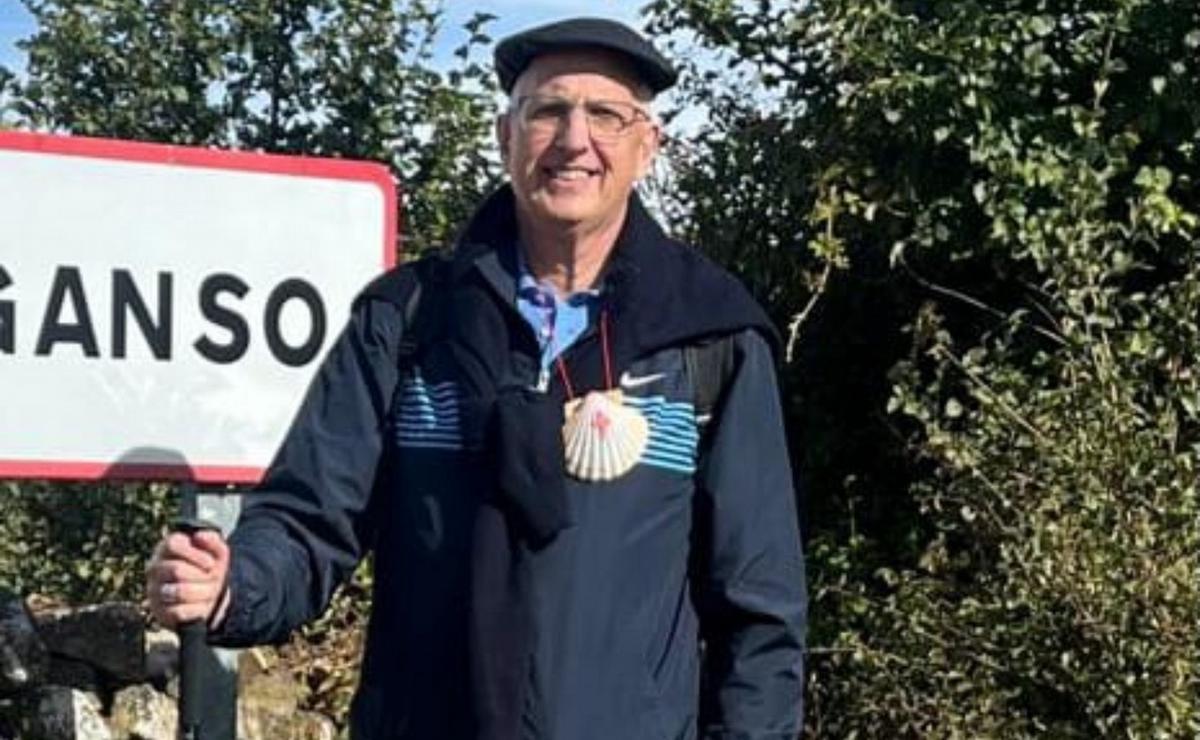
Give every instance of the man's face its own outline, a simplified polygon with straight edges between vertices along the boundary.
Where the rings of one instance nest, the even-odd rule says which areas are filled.
[[[636,181],[647,173],[658,147],[659,131],[636,94],[635,81],[619,59],[599,51],[584,50],[545,55],[535,59],[517,81],[512,92],[513,108],[499,119],[497,129],[500,147],[521,215],[535,225],[589,229],[611,225],[624,217],[625,205]],[[616,135],[601,131],[596,122],[608,109],[602,105],[612,102],[611,112],[634,113],[630,125]],[[530,117],[521,115],[521,105],[541,104],[546,111],[539,123],[530,124]],[[556,106],[545,109],[545,100]]]

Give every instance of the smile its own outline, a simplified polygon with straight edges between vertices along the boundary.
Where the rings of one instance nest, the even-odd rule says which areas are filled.
[[[548,167],[543,169],[543,173],[549,178],[554,180],[571,181],[576,181],[583,180],[589,177],[600,175],[600,171],[581,167]]]

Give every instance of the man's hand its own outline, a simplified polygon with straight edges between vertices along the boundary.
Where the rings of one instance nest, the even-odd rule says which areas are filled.
[[[174,629],[183,623],[198,620],[216,626],[221,622],[228,605],[228,596],[225,586],[229,565],[229,549],[219,533],[212,531],[201,531],[193,533],[174,532],[158,543],[146,570],[146,593],[153,616],[161,625]]]

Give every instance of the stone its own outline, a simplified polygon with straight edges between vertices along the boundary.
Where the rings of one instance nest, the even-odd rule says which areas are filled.
[[[99,671],[89,663],[84,661],[51,654],[50,665],[45,683],[54,685],[70,687],[85,692],[100,694],[103,683]]]
[[[239,676],[238,696],[241,706],[261,708],[277,714],[289,714],[297,710],[303,692],[298,683],[289,676],[272,674],[247,675],[243,674]]]
[[[10,592],[0,589],[0,696],[9,695],[44,683],[49,665],[49,655],[37,631],[23,600]]]
[[[177,702],[180,697],[180,676],[177,674],[169,679],[164,689],[164,693]]]
[[[150,629],[145,631],[144,679],[160,691],[165,691],[172,678],[176,677],[179,672],[180,641],[178,635],[173,630],[159,629]]]
[[[178,710],[175,702],[165,695],[158,692],[148,684],[140,684],[125,688],[115,695],[110,714],[110,725],[118,736],[130,740],[174,740],[178,722]]]
[[[42,640],[52,654],[87,662],[121,685],[137,683],[142,681],[145,655],[144,619],[135,604],[111,603],[77,608],[54,608],[33,614],[33,619]]]
[[[100,702],[97,696],[68,687],[47,685],[21,696],[22,715],[19,721],[19,736],[24,740],[112,740],[113,734],[102,716]]]
[[[271,648],[264,646],[254,646],[238,652],[238,673],[243,681],[256,676],[269,674],[276,670],[276,667],[279,663],[279,658]]]
[[[332,719],[322,714],[311,712],[301,712],[298,716],[300,723],[300,740],[336,740],[338,735],[337,728]]]
[[[314,712],[299,711],[288,715],[279,715],[251,710],[246,716],[246,721],[243,725],[239,719],[238,737],[242,740],[337,740],[337,730],[331,719]]]
[[[238,691],[238,737],[247,740],[257,740],[261,738],[285,738],[290,736],[285,733],[287,723],[297,715],[301,689],[289,676],[249,672],[240,672]]]

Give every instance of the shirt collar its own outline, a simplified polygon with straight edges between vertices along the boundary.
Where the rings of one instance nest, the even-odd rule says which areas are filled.
[[[564,298],[559,298],[552,284],[545,280],[538,280],[529,268],[524,256],[524,247],[518,243],[515,250],[517,263],[517,297],[543,308],[550,308],[559,303],[574,307],[590,305],[598,301],[602,291],[596,287],[574,292]]]

